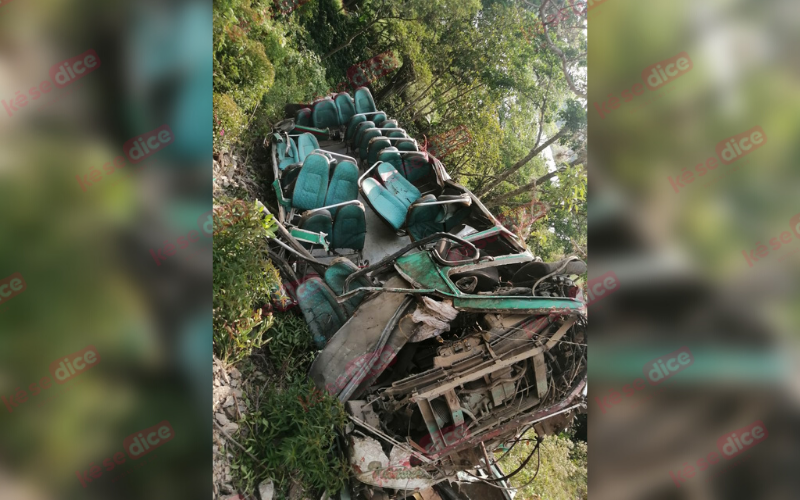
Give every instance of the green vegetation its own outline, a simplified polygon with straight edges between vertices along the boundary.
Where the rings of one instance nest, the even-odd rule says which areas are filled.
[[[242,491],[252,492],[263,478],[272,478],[275,482],[277,491],[287,490],[291,481],[301,484],[304,488],[335,493],[343,487],[348,477],[348,467],[343,454],[337,447],[337,434],[345,424],[346,418],[343,406],[333,397],[320,393],[309,380],[290,385],[279,390],[275,387],[269,388],[253,413],[248,414],[245,423],[247,438],[241,443],[262,462],[256,464],[250,456],[243,454],[238,457],[238,461],[233,467],[237,469]],[[321,495],[312,495],[315,499]]]
[[[266,238],[274,235],[274,224],[271,214],[264,217],[254,205],[236,199],[214,210],[213,255],[213,328],[215,353],[222,359],[235,362],[250,354],[251,350],[261,346],[264,329],[269,328],[269,322],[265,323],[259,308],[269,300],[270,289],[281,280],[278,273],[270,261],[265,257],[267,249]]]
[[[519,488],[517,498],[528,500],[533,499],[560,500],[588,500],[588,448],[586,443],[578,440],[574,441],[568,436],[562,434],[555,436],[545,436],[540,446],[540,463],[537,474],[537,458],[534,454],[527,466],[511,479],[511,486]],[[531,430],[522,437],[530,441],[519,442],[499,463],[502,469],[507,473],[519,467],[535,448],[536,432]],[[531,481],[535,474],[535,480]]]

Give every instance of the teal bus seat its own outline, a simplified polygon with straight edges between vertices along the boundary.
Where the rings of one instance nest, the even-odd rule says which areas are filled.
[[[309,127],[313,125],[312,116],[312,112],[310,108],[303,108],[298,110],[295,116],[295,125],[300,126],[305,126]]]
[[[360,141],[358,144],[359,152],[359,156],[361,160],[366,160],[368,156],[368,147],[371,139],[378,137],[381,137],[380,129],[376,128],[364,129]]]
[[[388,137],[393,138],[409,138],[408,134],[405,131],[401,131],[396,130],[389,132]]]
[[[398,128],[398,123],[397,121],[393,119],[389,119],[382,122],[380,128],[385,128],[383,129],[390,128]]]
[[[319,144],[316,138],[313,134],[307,133],[302,133],[298,138],[297,142],[297,146],[299,154],[299,159],[298,161],[302,163],[308,155],[312,153],[314,150],[319,149]]]
[[[354,115],[349,121],[345,136],[345,140],[349,142],[353,139],[357,131],[357,128],[360,123],[367,121],[366,115]]]
[[[331,128],[338,127],[339,123],[339,120],[337,108],[333,100],[328,97],[317,102],[314,107],[312,116],[314,127],[319,128]]]
[[[325,272],[324,279],[326,283],[337,296],[344,294],[344,284],[346,279],[352,274],[360,270],[355,264],[345,257],[337,257],[331,261],[330,267]],[[352,315],[367,294],[367,292],[361,292],[353,296],[342,304],[348,317]],[[363,287],[371,287],[372,285],[366,276],[362,276],[352,282],[350,286],[350,291]]]
[[[325,199],[325,206],[328,206],[348,201],[356,200],[358,196],[358,167],[350,161],[342,161],[336,166],[327,191],[327,195]],[[330,208],[331,215],[336,215],[337,208]]]
[[[378,174],[387,190],[395,195],[397,199],[403,203],[407,208],[421,197],[420,191],[396,170],[394,166],[388,163],[382,163],[377,166]]]
[[[378,156],[380,152],[388,148],[392,147],[391,142],[381,137],[377,137],[370,141],[368,148],[368,165],[372,165],[378,160]]]
[[[293,190],[292,199],[292,207],[303,210],[312,210],[324,206],[330,173],[329,161],[324,155],[314,153],[307,156],[301,168]]]
[[[342,92],[335,96],[335,102],[337,110],[339,123],[342,125],[347,124],[356,112],[352,97],[348,93]]]
[[[279,165],[279,169],[283,170],[293,164],[300,163],[297,147],[294,140],[289,136],[288,142],[282,141],[277,143],[277,149]]]
[[[363,180],[361,188],[365,199],[375,212],[396,231],[401,229],[405,222],[407,207],[385,188],[379,184],[377,180],[371,178],[367,178]]]
[[[363,136],[363,132],[369,129],[375,128],[374,122],[370,121],[364,121],[356,126],[355,133],[351,142],[351,146],[354,151],[358,147]]]
[[[318,348],[323,348],[327,342],[341,327],[347,320],[344,308],[337,302],[335,294],[319,277],[312,277],[297,287],[298,304],[311,331],[313,339]]]
[[[304,213],[298,225],[299,228],[314,233],[323,233],[328,237],[329,241],[332,233],[333,222],[331,213],[327,210],[314,210],[316,211]],[[303,245],[307,248],[311,248],[312,245],[303,242]]]
[[[444,231],[444,225],[445,211],[443,205],[429,205],[429,206],[410,207],[407,217],[407,229],[409,234],[413,240],[417,241],[433,234]],[[437,201],[435,196],[429,194],[420,198],[418,202],[433,202]]]
[[[387,117],[385,113],[381,112],[378,112],[372,116],[372,121],[377,125],[381,124],[386,121]]]
[[[406,141],[397,141],[395,145],[400,151],[413,152],[417,152],[418,149],[414,142],[410,140]]]
[[[377,157],[377,161],[379,161],[390,164],[397,170],[402,174],[404,174],[404,162],[402,157],[394,146],[386,148],[379,152]],[[374,165],[373,161],[370,165]]]
[[[364,247],[366,232],[366,218],[363,206],[359,204],[345,205],[339,209],[333,222],[330,248],[335,249],[349,249],[361,252]]]
[[[357,88],[354,96],[355,108],[357,113],[368,113],[377,111],[373,98],[368,88],[364,87]]]
[[[403,161],[406,179],[412,183],[426,178],[432,173],[433,168],[426,156],[420,155],[407,155]]]

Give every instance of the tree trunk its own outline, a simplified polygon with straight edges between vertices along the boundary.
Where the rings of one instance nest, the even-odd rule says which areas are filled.
[[[562,137],[567,132],[567,125],[565,124],[555,135],[544,143],[535,147],[524,157],[508,169],[497,176],[497,182],[492,184],[482,191],[475,194],[480,197],[485,195],[493,190],[509,177],[519,170],[533,158],[550,145]]]

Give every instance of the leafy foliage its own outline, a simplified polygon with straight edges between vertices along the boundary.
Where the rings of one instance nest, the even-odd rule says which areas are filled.
[[[557,436],[545,436],[540,446],[540,462],[537,475],[537,456],[533,456],[526,467],[510,480],[512,487],[521,488],[517,492],[517,498],[528,499],[567,500],[588,500],[588,445],[581,441],[574,442],[564,435]],[[507,472],[517,469],[535,448],[535,431],[531,430],[522,437],[533,440],[519,443],[500,461],[501,468]]]
[[[269,358],[273,365],[278,368],[283,379],[290,383],[304,379],[313,358],[313,339],[309,328],[302,316],[289,313],[275,313],[272,326],[267,333],[269,337],[267,346],[269,353]]]
[[[213,255],[213,326],[215,351],[219,357],[233,362],[249,355],[251,350],[261,346],[265,325],[258,308],[268,300],[270,289],[280,282],[279,273],[265,256],[267,248],[266,238],[274,236],[275,224],[270,214],[263,218],[258,209],[240,200],[234,200],[214,210]]]
[[[243,423],[247,430],[247,438],[242,444],[261,461],[256,463],[247,455],[239,455],[237,464],[233,466],[238,472],[241,490],[251,492],[261,480],[272,478],[279,489],[287,489],[291,479],[309,488],[324,490],[331,494],[338,492],[347,481],[349,469],[343,454],[337,452],[337,434],[347,421],[344,408],[337,399],[316,389],[312,382],[307,381],[291,385],[281,390],[274,387],[267,389],[263,398],[255,412],[249,414]]]

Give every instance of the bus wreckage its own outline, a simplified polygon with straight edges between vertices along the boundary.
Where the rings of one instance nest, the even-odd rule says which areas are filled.
[[[587,311],[580,287],[572,280],[586,273],[586,263],[574,257],[548,264],[533,256],[515,234],[505,229],[472,192],[451,180],[440,160],[425,151],[387,114],[377,110],[368,88],[358,88],[353,97],[344,92],[321,99],[278,124],[269,138],[278,208],[278,236],[271,240],[270,256],[281,272],[287,294],[298,304],[320,351],[308,374],[317,386],[342,400],[350,419],[345,437],[354,478],[350,493],[360,498],[400,497],[433,487],[444,498],[463,498],[452,486],[454,482],[480,487],[489,484],[507,486],[507,478],[494,463],[493,450],[504,449],[532,426],[540,436],[563,430],[584,407],[587,378]],[[509,496],[506,489],[487,488],[492,494]]]

